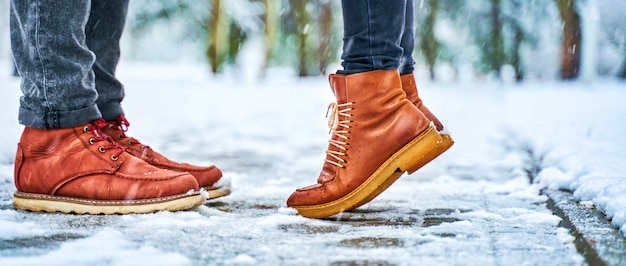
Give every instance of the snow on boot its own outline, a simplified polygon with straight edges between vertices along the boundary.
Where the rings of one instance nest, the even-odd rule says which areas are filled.
[[[107,214],[146,213],[165,210],[170,211],[186,210],[204,204],[205,198],[198,190],[198,184],[194,177],[189,174],[157,168],[129,154],[108,136],[101,133],[101,129],[107,125],[101,118],[85,125],[62,129],[41,129],[26,127],[18,144],[15,165],[15,184],[17,189],[13,202],[15,208],[24,210],[71,213]]]
[[[374,198],[390,185],[405,172],[412,173],[446,150],[439,146],[445,141],[428,119],[406,98],[401,86],[401,80],[397,70],[379,70],[349,75],[331,74],[329,78],[331,87],[338,101],[329,105],[330,114],[329,123],[332,134],[327,151],[326,159],[319,177],[317,184],[298,189],[287,199],[287,205],[296,209],[303,216],[313,218],[327,217],[356,207]]]
[[[413,72],[408,74],[401,75],[402,87],[406,94],[407,99],[409,99],[429,120],[433,122],[435,126],[438,131],[442,131],[444,127],[442,124],[423,103],[419,96]]]
[[[127,148],[126,149],[129,153],[139,158],[156,167],[181,172],[187,172],[195,177],[200,187],[204,189],[208,192],[208,199],[214,199],[231,194],[231,186],[230,179],[223,178],[221,170],[217,167],[213,165],[207,166],[197,166],[185,163],[179,163],[171,160],[159,153],[155,151],[148,146],[143,144],[136,139],[128,136],[125,133],[130,125],[125,116],[120,116],[113,120],[107,122],[107,127],[102,131]]]

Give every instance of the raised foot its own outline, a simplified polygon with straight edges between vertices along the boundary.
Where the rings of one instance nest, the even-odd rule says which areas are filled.
[[[453,143],[452,139],[446,134],[440,134],[432,125],[430,127],[395,153],[388,159],[363,183],[351,192],[344,196],[334,201],[322,204],[302,206],[293,206],[302,216],[312,218],[321,218],[330,216],[345,211],[353,209],[368,202],[380,194],[401,176],[405,172],[413,173],[448,149]]]

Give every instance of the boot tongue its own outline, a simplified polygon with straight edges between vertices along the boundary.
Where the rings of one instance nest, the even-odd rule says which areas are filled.
[[[327,162],[325,162],[318,178],[317,181],[320,184],[324,184],[324,183],[332,181],[336,176],[337,175],[338,167]]]
[[[329,80],[330,86],[336,98],[336,102],[339,104],[345,103],[347,102],[346,75],[336,74],[329,75]],[[338,167],[325,161],[322,170],[317,181],[321,184],[331,181],[335,178],[338,170]],[[338,149],[332,145],[329,145],[328,150],[338,151]],[[327,155],[325,159],[335,160]],[[338,140],[337,136],[332,136],[333,139]]]

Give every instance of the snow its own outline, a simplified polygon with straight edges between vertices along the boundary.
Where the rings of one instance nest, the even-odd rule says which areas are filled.
[[[189,259],[179,254],[165,252],[148,246],[138,246],[125,239],[121,232],[106,228],[90,237],[72,242],[67,242],[62,244],[59,249],[41,256],[17,257],[2,258],[3,265],[39,265],[43,264],[50,265],[86,264],[97,265],[136,265],[139,263],[147,263],[151,265],[192,265]],[[85,253],[84,250],[92,250],[97,252],[91,252]]]
[[[185,212],[161,212],[143,215],[71,215],[22,212],[12,208],[13,162],[22,127],[17,124],[19,79],[0,75],[0,146],[0,265],[59,264],[129,265],[141,263],[170,265],[201,264],[213,265],[304,264],[374,261],[393,264],[410,264],[418,259],[425,264],[550,264],[556,255],[562,265],[583,264],[567,231],[557,226],[560,220],[544,207],[546,197],[539,194],[542,188],[573,190],[576,198],[605,212],[615,226],[626,233],[626,142],[625,107],[626,85],[606,79],[591,83],[532,82],[516,84],[472,80],[461,83],[419,83],[421,96],[429,107],[444,123],[456,142],[452,149],[413,175],[403,177],[378,198],[354,212],[322,220],[304,218],[285,206],[285,200],[295,188],[312,184],[319,173],[329,136],[324,115],[327,104],[334,100],[324,77],[298,79],[290,75],[270,75],[263,81],[241,83],[236,77],[210,77],[205,65],[144,63],[123,61],[118,70],[128,92],[123,106],[131,123],[129,134],[174,159],[196,164],[216,163],[232,181],[233,195]],[[531,185],[526,169],[537,164],[540,170]]]

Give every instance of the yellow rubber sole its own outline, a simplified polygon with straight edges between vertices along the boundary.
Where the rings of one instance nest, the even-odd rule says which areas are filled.
[[[118,214],[141,213],[150,213],[158,211],[178,211],[190,209],[202,205],[205,201],[205,197],[199,192],[188,193],[159,198],[135,200],[99,200],[85,199],[61,196],[55,196],[31,193],[18,192],[14,193],[13,204],[16,209],[38,212],[54,212],[84,214]]]
[[[380,194],[401,176],[405,172],[413,173],[426,164],[448,149],[453,143],[452,139],[447,135],[439,133],[433,126],[428,126],[430,127],[394,154],[388,159],[363,183],[354,190],[345,196],[334,201],[322,204],[302,206],[293,206],[302,216],[310,218],[320,218],[327,217],[342,212],[353,209],[368,202]]]
[[[444,133],[440,133],[441,138],[442,137],[441,141],[437,143],[437,146],[430,151],[430,153],[425,155],[421,158],[421,162],[419,167],[413,169],[407,170],[408,174],[412,174],[420,168],[437,157],[441,154],[449,149],[454,143],[452,139],[449,135]],[[396,171],[369,196],[352,208],[355,209],[371,201],[394,183],[398,179],[405,173],[401,171]]]

